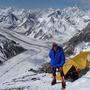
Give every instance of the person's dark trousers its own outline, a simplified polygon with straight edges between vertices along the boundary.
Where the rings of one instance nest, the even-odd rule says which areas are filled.
[[[61,77],[64,76],[63,69],[62,67],[51,67],[51,71],[54,77],[56,77],[56,70],[57,68],[60,73]]]
[[[51,69],[53,76],[53,80],[51,84],[53,85],[56,84],[56,70],[57,68],[59,72],[60,72],[62,84],[64,87],[66,86],[65,81],[63,69],[62,67],[51,67]]]

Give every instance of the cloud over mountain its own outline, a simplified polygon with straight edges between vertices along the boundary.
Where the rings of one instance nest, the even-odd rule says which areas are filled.
[[[90,9],[90,0],[79,0],[80,3],[83,9],[84,8]]]

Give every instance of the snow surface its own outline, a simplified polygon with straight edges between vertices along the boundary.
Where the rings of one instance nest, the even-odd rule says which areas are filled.
[[[90,71],[88,71],[88,73],[76,81],[72,83],[70,83],[72,84],[68,86],[66,90],[90,90]]]
[[[5,29],[0,29],[0,33],[7,37],[7,38],[17,41],[15,42],[22,44],[20,45],[27,49],[28,49],[28,50],[12,58],[7,61],[1,66],[0,67],[0,90],[19,90],[17,89],[24,90],[61,90],[61,81],[58,81],[58,84],[57,84],[53,86],[51,86],[52,77],[51,79],[47,73],[43,73],[41,74],[37,73],[37,74],[31,71],[28,70],[32,69],[36,70],[41,67],[42,64],[48,61],[49,61],[48,56],[48,52],[49,48],[46,47],[47,43],[48,42],[40,41],[42,40],[31,39],[22,35],[16,33],[12,31],[8,31]],[[88,73],[81,78],[72,83],[71,82],[67,82],[67,86],[66,90],[89,90],[90,88],[90,84],[89,86],[90,80],[90,70]],[[88,43],[87,45],[89,45]]]
[[[46,41],[42,40],[46,37],[47,40],[49,40],[50,35],[54,35],[53,40],[60,39],[58,40],[64,42],[69,40],[74,35],[81,30],[86,27],[89,22],[90,18],[90,11],[83,11],[78,8],[74,7],[72,8],[70,7],[62,10],[59,9],[55,10],[56,9],[40,10],[36,11],[28,10],[28,11],[23,9],[21,10],[14,10],[11,8],[0,9],[0,34],[8,38],[8,39],[16,41],[18,43],[28,51],[26,51],[12,58],[7,61],[1,66],[0,67],[0,90],[61,90],[61,81],[58,81],[58,84],[51,86],[51,84],[52,78],[46,73],[41,73],[43,74],[33,72],[29,70],[32,69],[36,70],[40,68],[43,63],[48,62],[49,62],[48,53],[51,41]],[[66,90],[90,90],[90,71],[88,71],[86,75],[85,75],[79,79],[72,83],[71,82],[67,82],[67,85]],[[90,50],[90,46],[89,42],[87,43],[82,43],[76,46],[75,51],[76,54],[80,52],[82,50]],[[33,38],[36,34],[36,38],[38,39]],[[41,37],[41,40],[37,40],[40,39]],[[33,32],[28,32],[31,31]]]
[[[82,51],[90,51],[90,42],[83,42],[79,44],[75,47],[74,52],[74,54],[78,54]]]

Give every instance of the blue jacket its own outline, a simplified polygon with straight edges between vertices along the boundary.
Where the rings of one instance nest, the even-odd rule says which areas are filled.
[[[65,56],[62,48],[60,47],[57,48],[59,49],[55,52],[52,48],[51,51],[50,49],[49,56],[51,60],[50,63],[52,67],[62,67],[65,62]]]

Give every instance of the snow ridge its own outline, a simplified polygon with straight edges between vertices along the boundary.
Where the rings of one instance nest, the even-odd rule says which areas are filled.
[[[80,31],[87,26],[87,25],[90,21],[90,11],[86,11],[82,10],[77,7],[70,7],[66,8],[61,10],[62,9],[50,9],[52,8],[48,9],[40,10],[41,9],[37,10],[32,10],[18,9],[8,8],[0,9],[0,26],[4,28],[8,28],[7,29],[15,31],[15,32],[23,34],[28,36],[29,37],[45,40],[50,40],[54,39],[58,41],[64,42],[69,40],[72,37],[78,32]]]

